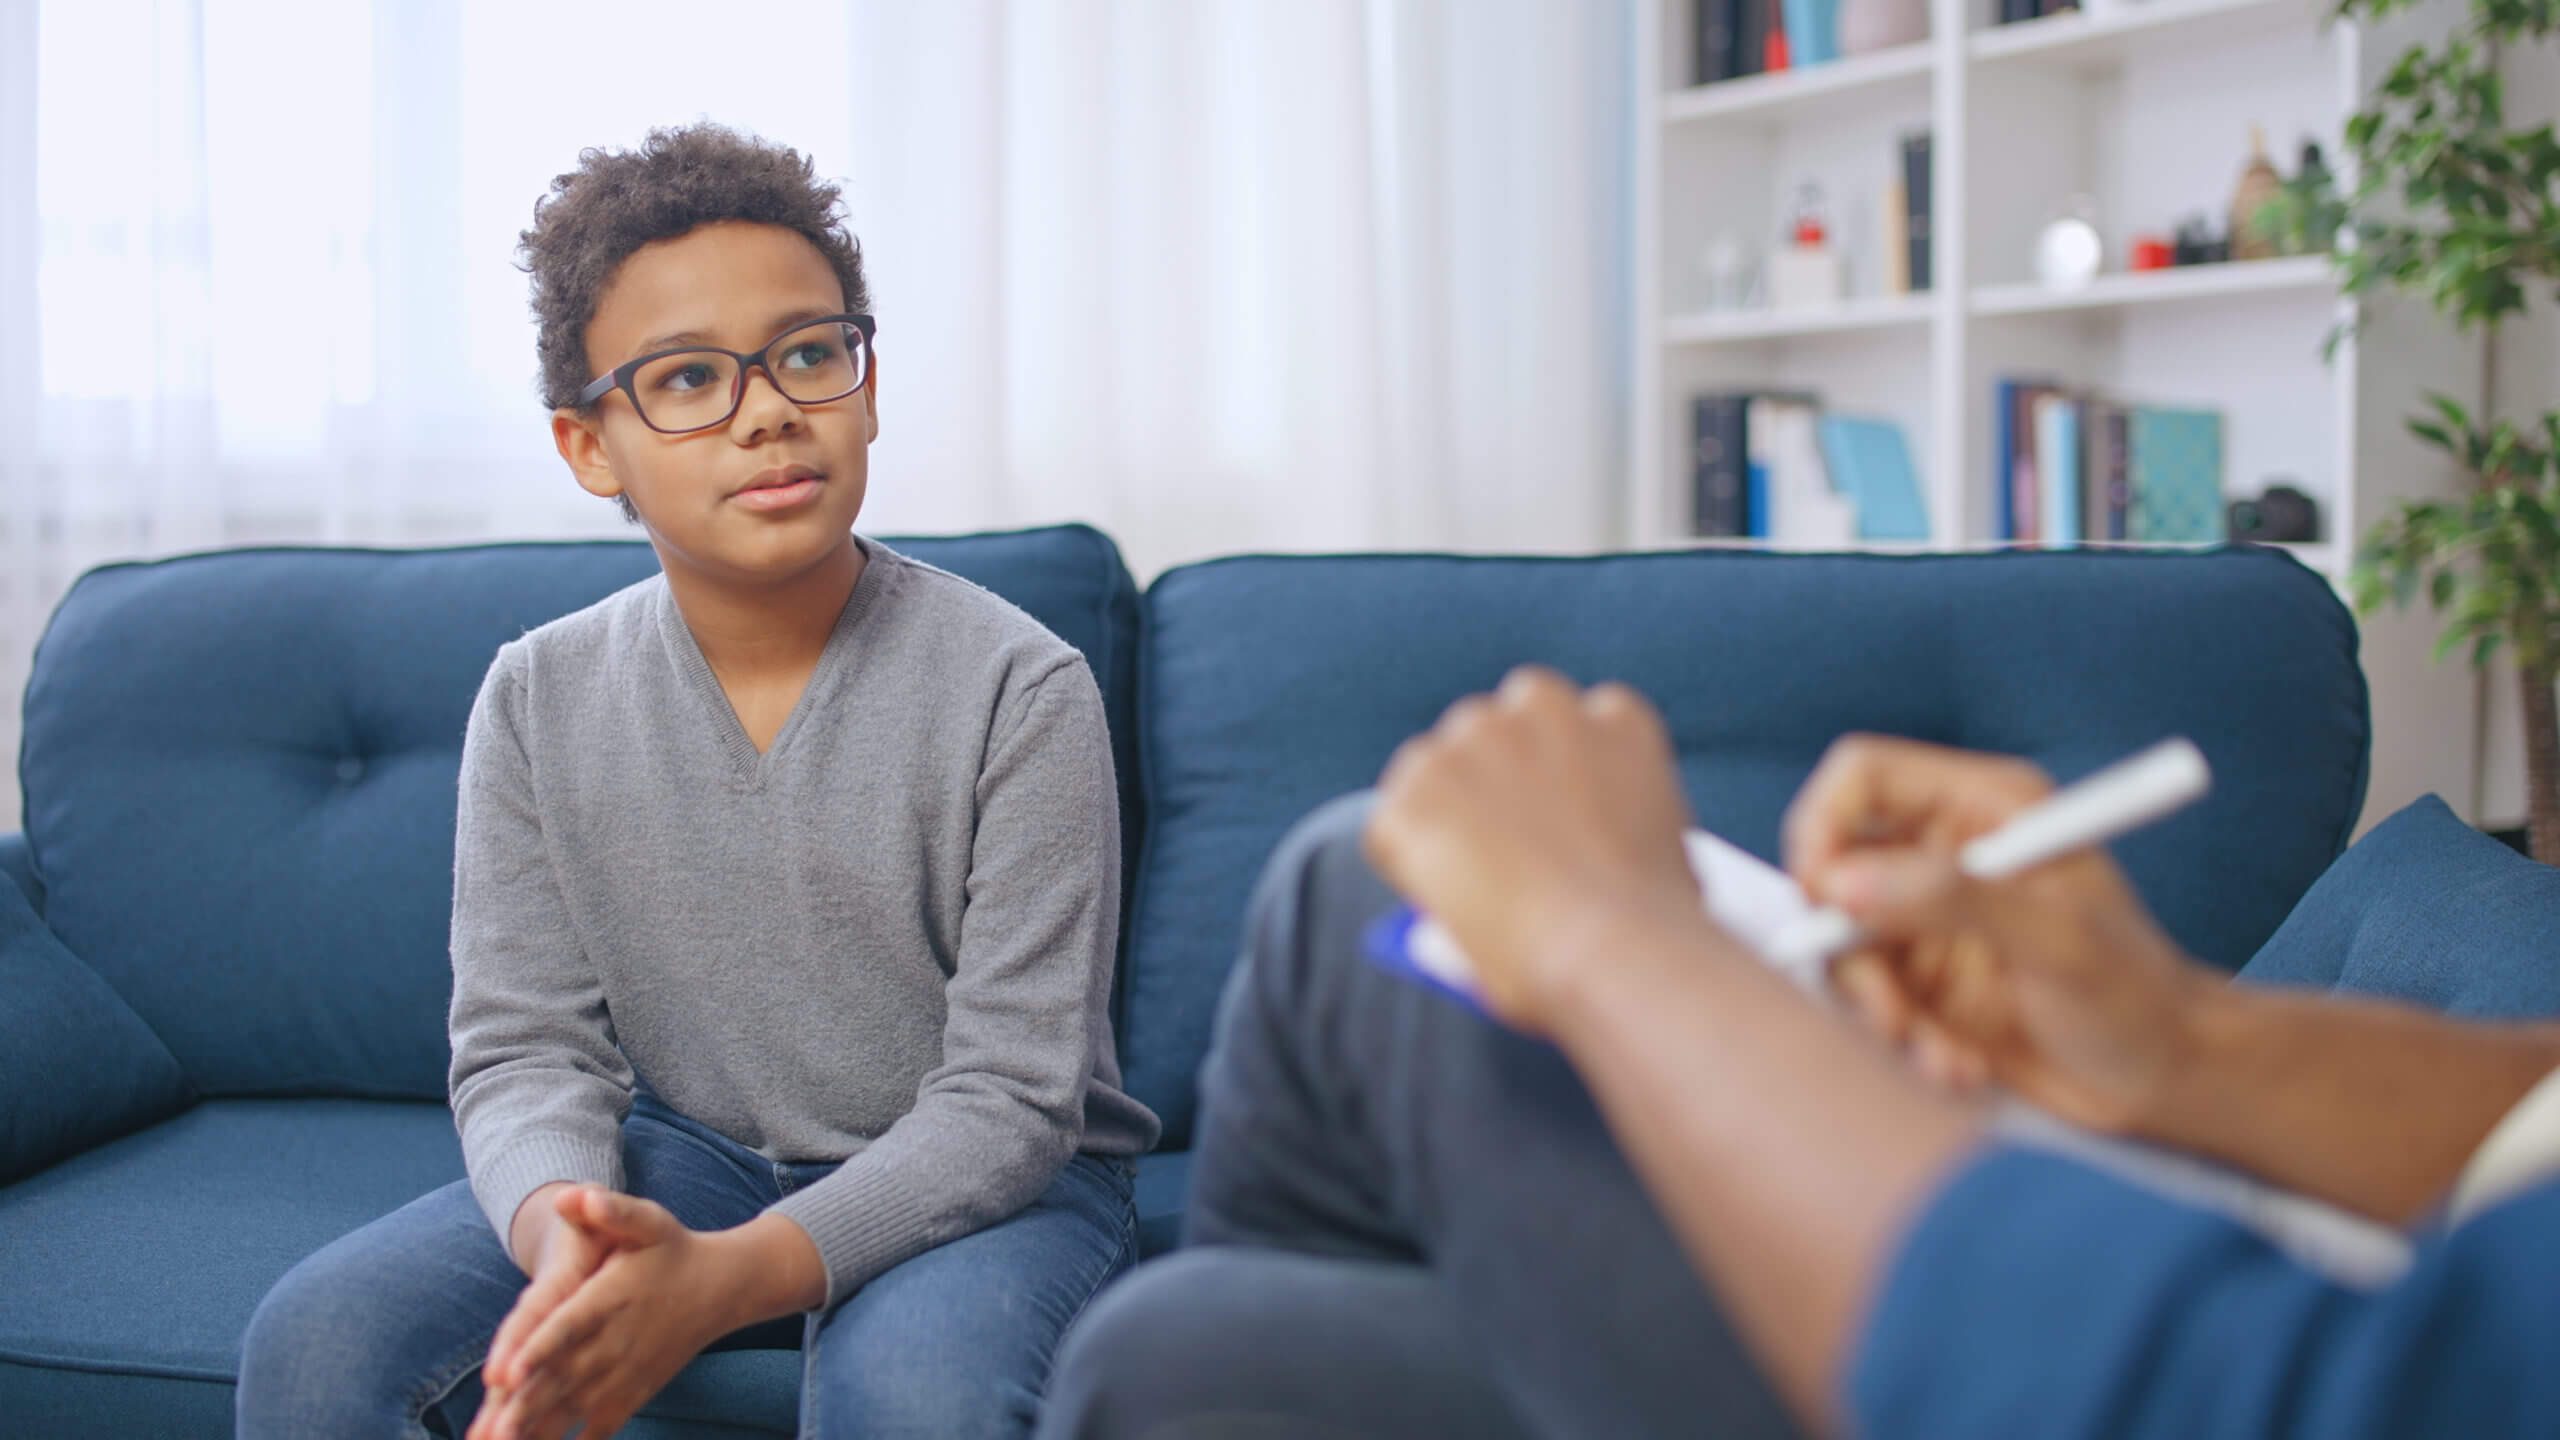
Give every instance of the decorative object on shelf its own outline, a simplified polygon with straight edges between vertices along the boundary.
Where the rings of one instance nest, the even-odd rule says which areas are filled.
[[[2083,289],[2095,279],[2103,263],[2103,245],[2093,220],[2095,201],[2084,195],[2073,200],[2066,215],[2047,224],[2038,236],[2034,260],[2037,277],[2046,288],[2060,292]]]
[[[1828,226],[1824,216],[1822,193],[1818,185],[1807,183],[1799,188],[1795,210],[1790,222],[1788,243],[1771,256],[1768,272],[1769,295],[1774,308],[1786,309],[1833,304],[1842,299],[1843,279],[1839,256],[1829,242]]]
[[[2172,251],[2172,265],[2181,266],[2220,263],[2232,259],[2230,241],[2227,234],[2217,236],[2206,217],[2196,216],[2181,223],[2176,229]]]
[[[2465,331],[2490,330],[2526,311],[2531,295],[2560,287],[2560,253],[2547,218],[2560,203],[2560,151],[2548,126],[2507,116],[2498,56],[2545,47],[2560,31],[2560,3],[2471,0],[2464,15],[2438,38],[2406,50],[2379,91],[2343,127],[2357,188],[2343,194],[2325,168],[2289,186],[2279,212],[2287,233],[2330,252],[2345,291],[2360,300],[2393,289],[2423,298]],[[2412,604],[2422,592],[2437,613],[2451,612],[2437,646],[2438,659],[2467,644],[2475,669],[2506,645],[2517,669],[2523,714],[2531,855],[2549,865],[2560,859],[2560,587],[2560,407],[2519,419],[2472,413],[2450,396],[2431,395],[2432,413],[2409,419],[2411,433],[2448,456],[2472,481],[2471,494],[2447,500],[2404,502],[2363,535],[2351,575],[2359,611]],[[2398,18],[2404,0],[2341,0],[2337,18],[2358,23]]]
[[[2282,194],[2284,182],[2267,155],[2263,131],[2255,125],[2251,127],[2250,154],[2232,196],[2229,215],[2228,248],[2231,259],[2246,260],[2272,258],[2280,254],[2281,217],[2268,217],[2264,212]]]
[[[2135,271],[2146,271],[2170,268],[2175,262],[2172,242],[2154,235],[2137,235],[2131,241],[2128,257],[2128,269]]]
[[[2335,184],[2318,142],[2307,137],[2302,141],[2296,174],[2287,186],[2298,192],[2325,192]],[[2263,222],[2272,224],[2276,230],[2280,252],[2289,255],[2316,253],[2321,247],[2305,235],[2293,233],[2285,223],[2282,204],[2278,202],[2274,213],[2260,216]]]
[[[2263,543],[2316,541],[2318,537],[2318,503],[2293,485],[2276,483],[2270,484],[2258,498],[2231,501],[2227,514],[2229,538]]]
[[[1929,20],[1927,0],[1841,0],[1838,21],[1838,45],[1841,55],[1856,55],[1918,42],[1928,38]]]
[[[1732,311],[1754,308],[1761,304],[1758,266],[1749,249],[1730,231],[1719,233],[1699,254],[1699,269],[1703,283],[1702,308],[1711,311]]]

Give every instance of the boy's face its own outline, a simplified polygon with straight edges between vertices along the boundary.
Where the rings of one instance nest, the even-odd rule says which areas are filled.
[[[737,411],[725,424],[676,435],[651,429],[618,387],[585,416],[569,408],[554,412],[555,441],[583,488],[600,497],[628,497],[666,564],[711,579],[758,584],[798,577],[845,545],[866,494],[868,444],[877,437],[876,362],[863,388],[838,400],[803,405],[780,394],[762,367],[748,370]],[[641,248],[625,260],[609,281],[585,336],[590,368],[597,375],[646,354],[694,343],[754,353],[802,322],[843,312],[845,305],[838,276],[816,247],[791,229],[745,222],[720,222]]]

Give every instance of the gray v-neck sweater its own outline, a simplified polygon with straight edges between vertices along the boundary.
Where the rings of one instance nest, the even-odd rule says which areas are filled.
[[[498,652],[469,720],[462,764],[452,928],[451,1096],[474,1193],[502,1238],[525,1197],[551,1180],[622,1186],[619,1129],[636,1079],[676,1110],[778,1161],[845,1163],[774,1206],[808,1230],[827,1266],[829,1306],[908,1257],[1006,1218],[1035,1199],[1077,1151],[1133,1157],[1155,1141],[1156,1117],[1122,1093],[1107,1012],[1116,932],[1120,857],[1114,774],[1099,691],[1080,654],[1015,607],[973,584],[864,539],[867,563],[794,712],[759,756],[659,576],[529,633]]]

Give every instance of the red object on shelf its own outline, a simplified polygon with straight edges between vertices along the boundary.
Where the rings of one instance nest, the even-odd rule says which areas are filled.
[[[2173,263],[2173,247],[2169,241],[2151,236],[2137,236],[2132,240],[2129,259],[2130,269],[2137,271],[2154,270],[2170,268]]]
[[[1791,242],[1798,247],[1819,247],[1826,241],[1826,232],[1819,215],[1805,214],[1797,218],[1792,229]]]

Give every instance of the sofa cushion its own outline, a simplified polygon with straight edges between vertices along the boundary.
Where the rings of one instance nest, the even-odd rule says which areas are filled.
[[[183,1107],[190,1098],[184,1074],[167,1048],[111,988],[53,938],[18,885],[0,879],[0,1184],[34,1173],[55,1161],[138,1128]]]
[[[22,833],[0,833],[0,879],[13,884],[32,904],[41,910],[43,891],[41,882],[34,869],[32,855]]]
[[[1132,1092],[1166,1119],[1169,1146],[1187,1142],[1193,1079],[1257,870],[1291,822],[1331,796],[1372,783],[1392,747],[1520,661],[1545,661],[1584,681],[1624,680],[1666,710],[1692,804],[1703,823],[1772,859],[1783,808],[1832,738],[1866,729],[2030,757],[2067,780],[2174,732],[2194,737],[2215,768],[2211,798],[2115,847],[2145,897],[2190,951],[2229,969],[2254,952],[2350,835],[2363,794],[2369,723],[2353,623],[2324,581],[2279,552],[2246,547],[2206,553],[2011,553],[1911,557],[1677,553],[1588,558],[1246,557],[1174,569],[1151,587],[1140,685],[1150,830],[1131,918],[1123,1047]]]
[[[638,542],[489,546],[437,551],[274,550],[229,552],[95,570],[72,589],[40,644],[27,692],[22,765],[27,831],[51,929],[133,1006],[206,1094],[440,1098],[445,1094],[448,913],[459,745],[473,696],[499,644],[654,572],[654,555]],[[1004,594],[1085,651],[1102,683],[1116,747],[1129,759],[1136,591],[1109,540],[1084,526],[890,544]],[[1124,764],[1124,807],[1134,800],[1135,764]]]
[[[2560,870],[2533,861],[2460,820],[2438,797],[2428,794],[2374,827],[2321,876],[2263,948],[2238,973],[2240,981],[2277,986],[2331,988],[2402,1000],[2449,1013],[2491,1020],[2560,1016]]]
[[[228,1436],[241,1333],[257,1303],[286,1269],[320,1246],[463,1174],[451,1116],[441,1104],[334,1100],[215,1101],[0,1190],[0,1405],[10,1432],[59,1436]],[[799,1352],[739,1349],[703,1356],[649,1407],[656,1423],[624,1432],[633,1435],[792,1434],[798,1398]]]
[[[1193,1158],[1192,1151],[1162,1151],[1139,1158],[1134,1194],[1141,1260],[1177,1249]]]

